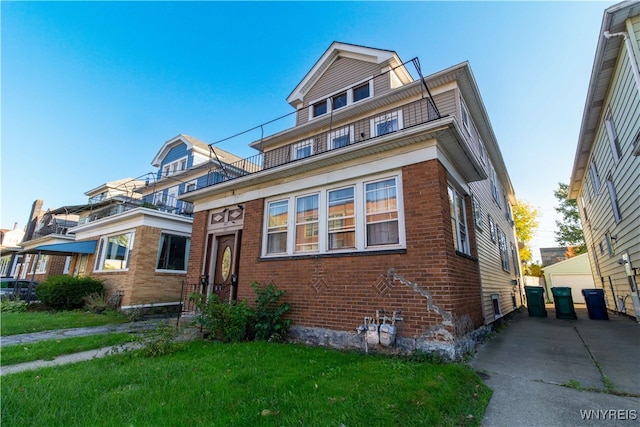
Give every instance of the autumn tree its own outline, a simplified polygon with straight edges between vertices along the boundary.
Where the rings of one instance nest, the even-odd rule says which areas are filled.
[[[539,225],[538,218],[539,216],[539,212],[527,202],[522,200],[518,200],[512,211],[517,237],[520,243],[519,246],[519,253],[521,262],[525,265],[531,262],[532,258],[532,254],[530,246],[530,242]]]
[[[587,251],[580,220],[577,202],[575,199],[568,199],[568,193],[569,187],[566,183],[558,182],[558,189],[554,191],[554,195],[559,204],[555,209],[562,216],[562,220],[556,220],[556,225],[557,229],[555,233],[556,242],[562,246],[573,247],[572,251],[576,256]]]

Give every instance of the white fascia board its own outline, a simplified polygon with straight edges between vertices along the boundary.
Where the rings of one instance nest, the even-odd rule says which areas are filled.
[[[52,244],[67,243],[76,241],[78,237],[71,235],[67,235],[51,234],[42,237],[24,242],[21,242],[18,246],[24,250],[29,250],[42,245],[48,244]]]
[[[192,218],[179,216],[146,208],[137,208],[121,214],[108,217],[72,228],[70,231],[75,233],[77,240],[82,240],[99,237],[105,235],[126,230],[134,229],[141,226],[145,226],[187,233],[191,233],[193,220]]]

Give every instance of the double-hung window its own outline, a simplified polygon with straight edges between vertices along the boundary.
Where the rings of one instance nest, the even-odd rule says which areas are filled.
[[[336,110],[343,107],[347,105],[347,93],[346,91],[336,95],[335,95],[331,98],[332,102],[332,110]]]
[[[391,113],[385,114],[377,117],[371,120],[371,135],[376,136],[380,136],[397,131],[402,129],[402,111],[398,110]]]
[[[156,270],[182,271],[186,271],[191,240],[189,236],[166,233],[161,233],[156,266]]]
[[[100,241],[98,252],[96,259],[96,271],[111,271],[124,270],[128,269],[130,260],[133,250],[133,246],[135,233],[133,231],[126,233],[104,237]]]
[[[606,130],[608,137],[614,160],[617,163],[622,156],[619,140],[615,126],[610,108],[606,113],[605,124]]]
[[[386,176],[367,180],[360,179],[321,189],[315,189],[313,193],[301,192],[266,201],[265,208],[264,239],[262,249],[263,256],[302,255],[313,253],[317,254],[401,248],[405,243],[403,218],[402,217],[401,184],[399,176]]]
[[[302,141],[297,143],[292,146],[292,160],[300,159],[311,156],[313,153],[313,139]]]
[[[611,176],[609,175],[607,178],[607,185],[611,204],[614,216],[616,223],[621,221],[622,219],[618,201],[617,196],[616,190]]]
[[[317,117],[321,115],[323,115],[327,113],[327,101],[326,99],[324,100],[316,103],[312,105],[312,113],[313,117]]]
[[[353,143],[354,134],[353,130],[353,126],[346,126],[340,129],[330,132],[329,135],[328,147],[330,151],[331,150],[344,147]]]
[[[318,251],[318,245],[319,205],[319,194],[296,197],[296,213],[295,252]]]
[[[507,243],[506,236],[502,230],[499,228],[497,229],[498,239],[498,243],[500,254],[502,266],[503,270],[508,271],[510,270],[509,261],[509,256],[507,247]]]
[[[595,163],[596,162],[592,160],[590,164],[590,173],[592,184],[594,191],[595,194],[598,194],[599,191],[601,186],[601,183],[597,168]]]
[[[356,243],[355,202],[355,187],[351,186],[345,188],[328,191],[327,195],[328,211],[327,215],[328,249],[330,250],[350,248],[355,248]]]
[[[398,220],[398,211],[396,179],[392,178],[381,181],[366,184],[366,217],[367,247],[374,246],[394,244],[399,243]]]
[[[287,253],[288,218],[288,200],[281,200],[277,201],[271,202],[268,205],[267,220],[267,254]]]
[[[449,186],[448,191],[450,207],[451,222],[452,226],[454,245],[455,250],[465,254],[470,255],[467,227],[465,203],[464,197],[457,192],[453,187]]]

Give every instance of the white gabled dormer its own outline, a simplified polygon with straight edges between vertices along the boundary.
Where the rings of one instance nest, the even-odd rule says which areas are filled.
[[[298,110],[297,125],[328,115],[334,111],[353,105],[413,81],[411,76],[396,53],[392,51],[337,42],[333,42],[321,57],[288,97],[287,102]],[[387,72],[386,78],[373,79]]]
[[[165,142],[150,164],[158,169],[158,179],[178,173],[209,160],[210,152],[208,144],[187,135],[181,134]]]

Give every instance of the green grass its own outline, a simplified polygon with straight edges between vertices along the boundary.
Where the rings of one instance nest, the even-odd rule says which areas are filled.
[[[43,312],[22,312],[18,313],[4,312],[0,314],[0,335],[4,336],[27,333],[38,332],[49,330],[73,328],[92,326],[100,326],[110,324],[126,323],[128,319],[125,315],[119,312],[106,312],[102,314],[98,314],[81,311]]]
[[[0,347],[0,366],[6,366],[39,360],[53,360],[58,356],[127,343],[133,340],[132,335],[127,333],[114,333],[110,334],[106,334],[42,341],[34,343]]]
[[[491,392],[468,366],[456,364],[431,364],[352,352],[340,352],[324,348],[259,342],[228,344],[195,341],[186,344],[182,350],[169,356],[145,358],[122,354],[81,363],[3,376],[1,386],[1,425],[40,426],[179,426],[288,426],[297,425],[320,426],[479,426]]]

